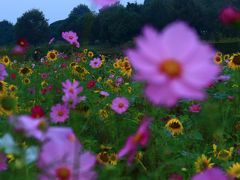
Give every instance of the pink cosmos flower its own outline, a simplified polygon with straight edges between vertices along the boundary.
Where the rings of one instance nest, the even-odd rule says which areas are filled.
[[[136,71],[136,80],[146,82],[145,95],[154,104],[159,105],[172,106],[176,104],[179,99],[186,99],[203,100],[205,96],[204,90],[216,77],[219,71],[219,67],[212,62],[213,57],[215,53],[206,43],[200,41],[195,31],[183,22],[175,22],[166,27],[160,34],[154,29],[150,27],[144,27],[143,36],[137,38],[136,41],[137,48],[128,50],[126,53]]]
[[[8,74],[6,70],[4,65],[0,63],[0,79],[2,82],[5,78],[6,76],[7,78]]]
[[[44,79],[48,78],[48,73],[42,73],[41,76],[42,79]]]
[[[201,105],[199,104],[194,104],[189,107],[189,112],[196,113],[200,112],[201,110]]]
[[[71,44],[73,44],[77,42],[78,41],[78,37],[76,33],[72,31],[68,31],[70,32],[62,32],[62,38],[69,42]]]
[[[5,154],[1,152],[0,153],[0,171],[8,170],[7,169],[8,165],[7,162],[7,158]]]
[[[99,6],[100,7],[105,7],[113,5],[117,3],[118,2],[120,1],[118,0],[93,0],[95,4]]]
[[[15,55],[21,55],[25,53],[26,52],[26,48],[22,47],[18,45],[17,45],[12,49],[12,53]]]
[[[123,157],[128,154],[128,163],[131,164],[134,159],[139,145],[144,146],[142,147],[146,146],[149,140],[150,136],[150,131],[149,127],[151,123],[151,119],[145,117],[142,122],[136,133],[133,135],[129,136],[123,148],[119,151],[117,155],[118,159],[122,158]]]
[[[51,108],[50,118],[51,116],[51,121],[57,123],[61,123],[66,121],[69,117],[69,109],[64,105],[58,104],[56,105]]]
[[[86,100],[86,97],[84,96],[73,96],[65,95],[62,97],[62,101],[63,101],[65,106],[69,108],[74,109],[78,103],[79,104],[81,102]]]
[[[55,38],[53,38],[55,37],[51,38],[48,44],[50,45],[54,42]]]
[[[114,99],[113,99],[111,107],[116,113],[121,114],[127,111],[128,107],[129,107],[129,103],[128,99],[127,99],[124,97],[118,97]]]
[[[95,59],[91,60],[89,65],[93,68],[96,69],[96,68],[100,68],[102,64],[102,62],[100,58],[93,58]]]
[[[100,94],[100,95],[105,97],[109,96],[109,93],[105,91],[101,91]]]
[[[23,132],[26,136],[27,137],[33,137],[39,140],[43,140],[44,135],[45,131],[47,128],[47,123],[45,119],[41,118],[34,118],[30,116],[22,115],[24,116],[14,116],[10,117],[9,121],[14,127],[17,132]]]
[[[63,91],[66,95],[73,96],[75,97],[76,96],[83,91],[83,87],[79,86],[79,82],[78,81],[74,81],[72,84],[70,80],[65,80],[67,81],[63,82],[62,81]]]
[[[191,179],[194,180],[230,180],[229,176],[228,178],[227,176],[221,169],[217,168],[211,168],[209,169],[208,169],[196,175]]]
[[[81,145],[74,134],[71,128],[50,128],[46,134],[46,140],[41,149],[37,165],[41,170],[42,173],[38,176],[40,180],[56,179],[63,180],[83,180],[81,179],[87,180],[91,180],[96,179],[96,173],[92,170],[95,164],[96,160],[95,156],[89,152],[84,152]]]

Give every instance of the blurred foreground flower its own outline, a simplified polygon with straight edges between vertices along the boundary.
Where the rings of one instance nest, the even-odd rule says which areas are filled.
[[[145,94],[150,101],[155,104],[158,105],[172,106],[176,104],[178,100],[183,98],[186,99],[203,100],[205,96],[204,88],[207,88],[215,79],[219,71],[219,67],[212,62],[213,57],[215,53],[213,49],[207,44],[200,41],[195,31],[183,22],[176,22],[166,27],[160,34],[154,29],[150,27],[145,27],[143,31],[143,36],[137,38],[136,41],[137,49],[132,49],[127,51],[127,55],[136,71],[135,80],[146,82]]]
[[[95,4],[99,6],[100,7],[104,7],[102,8],[116,4],[116,3],[120,1],[118,0],[93,0]]]
[[[118,152],[117,157],[119,159],[123,157],[128,154],[128,164],[131,164],[134,159],[139,145],[144,146],[142,147],[146,146],[149,140],[150,136],[150,128],[149,128],[151,123],[151,119],[150,119],[146,117],[143,120],[143,121],[137,131],[134,135],[129,136],[123,148]]]
[[[208,169],[196,175],[191,179],[193,180],[229,180],[229,178],[227,176],[221,169],[217,168],[210,168],[212,169]]]
[[[220,13],[219,17],[222,23],[226,25],[232,25],[236,24],[240,22],[240,13],[236,8],[232,7],[227,7],[223,9]]]
[[[6,70],[4,65],[2,64],[0,64],[0,79],[2,82],[5,78],[6,76],[7,78],[8,74]]]

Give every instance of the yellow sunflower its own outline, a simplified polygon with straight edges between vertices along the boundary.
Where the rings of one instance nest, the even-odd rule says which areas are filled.
[[[8,84],[4,81],[0,81],[0,94],[5,94],[7,90],[7,86]]]
[[[94,55],[95,54],[91,51],[88,52],[88,57],[92,58]]]
[[[213,167],[214,163],[211,163],[211,158],[207,158],[203,153],[195,162],[195,164],[194,162],[195,166],[196,172],[201,172],[205,170]]]
[[[176,118],[172,118],[174,119],[170,119],[165,126],[165,128],[169,130],[173,136],[180,134],[183,132],[183,126],[181,122]]]
[[[115,153],[109,153],[105,151],[103,152],[98,153],[96,159],[97,157],[97,162],[103,165],[116,165],[117,163],[117,158]]]
[[[217,145],[215,144],[213,144],[213,149],[214,157],[215,157],[221,160],[226,160],[224,161],[231,159],[233,152],[234,148],[232,147],[230,147],[228,151],[227,149],[219,150],[217,149]]]
[[[225,54],[223,58],[225,60],[223,61],[229,60],[230,56],[229,54]]]
[[[6,66],[12,65],[10,64],[12,63],[9,57],[7,56],[3,56],[1,59],[1,63],[2,63]]]
[[[240,178],[240,163],[236,162],[238,163],[234,163],[231,167],[229,167],[227,171],[229,175],[235,178]]]
[[[222,56],[216,55],[214,57],[214,63],[217,64],[221,64],[222,62]]]
[[[43,88],[47,87],[48,84],[45,80],[41,82],[42,89]]]
[[[89,49],[85,49],[83,50],[84,54],[87,54],[88,50]]]
[[[99,110],[99,116],[103,119],[109,118],[107,117],[109,116],[108,113],[106,109],[103,109]]]
[[[132,69],[130,64],[129,61],[125,61],[121,64],[122,66],[121,65],[121,70],[123,74],[124,75],[125,75],[129,77],[130,77],[132,73]]]
[[[57,60],[58,56],[58,51],[54,50],[52,50],[47,53],[47,58],[49,61],[53,61]]]
[[[235,55],[231,56],[229,60],[230,60],[228,63],[228,67],[232,69],[239,69],[240,67],[240,55],[238,54],[233,54]]]
[[[4,94],[0,96],[0,114],[3,115],[7,115],[7,116],[11,115],[17,111],[17,99],[19,99],[15,96],[11,94],[12,95],[6,94]]]
[[[26,66],[22,68],[20,68],[19,73],[21,76],[29,76],[33,73],[32,69]]]
[[[25,85],[32,83],[31,82],[29,78],[24,78],[22,81]]]
[[[12,93],[16,92],[17,88],[15,85],[10,85],[8,88],[8,90]]]

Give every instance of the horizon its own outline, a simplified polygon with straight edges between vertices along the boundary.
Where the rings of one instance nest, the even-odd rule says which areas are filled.
[[[98,12],[99,8],[90,1],[92,0],[61,0],[62,4],[61,2],[60,4],[58,0],[51,0],[51,3],[47,0],[30,0],[32,1],[26,0],[21,0],[21,2],[18,1],[17,5],[12,6],[12,4],[16,4],[16,0],[9,0],[1,3],[0,10],[1,14],[0,15],[0,21],[6,20],[13,24],[15,24],[18,18],[22,16],[22,14],[32,9],[38,9],[44,13],[45,17],[48,21],[49,24],[61,20],[66,19],[73,8],[81,4],[87,5],[90,9],[92,11]],[[121,5],[126,5],[127,3],[128,2],[141,4],[145,1],[143,0],[120,0]]]

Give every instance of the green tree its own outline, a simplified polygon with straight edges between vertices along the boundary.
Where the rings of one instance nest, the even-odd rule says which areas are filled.
[[[0,24],[0,46],[5,45],[7,45],[13,43],[15,39],[14,28],[13,24],[12,24],[9,22],[5,20],[3,21],[1,21]]]
[[[36,9],[34,9],[24,13],[19,19],[18,17],[17,22],[15,26],[16,33],[16,37],[19,38],[26,38],[30,43],[35,45],[40,43],[47,42],[49,39],[50,32],[48,23],[44,16],[44,14],[40,11]]]

